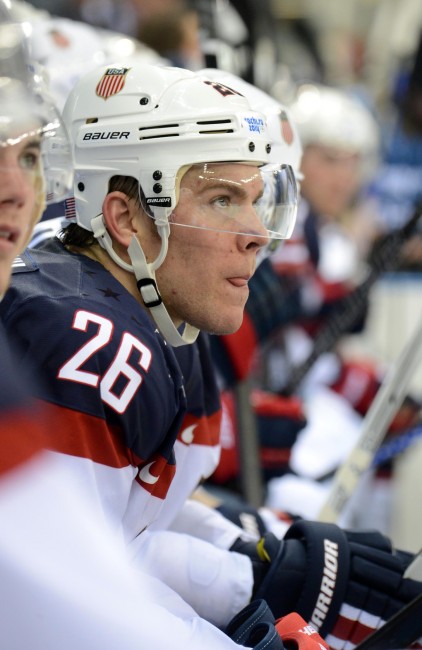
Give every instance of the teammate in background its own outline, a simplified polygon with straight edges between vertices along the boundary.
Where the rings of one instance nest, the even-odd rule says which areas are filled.
[[[127,650],[196,647],[226,650],[242,647],[284,650],[280,635],[288,637],[305,625],[303,620],[289,618],[276,624],[262,602],[258,609],[263,617],[251,621],[252,609],[230,623],[228,636],[197,616],[189,606],[162,584],[133,570],[128,563],[124,545],[91,502],[90,495],[74,482],[74,476],[46,450],[60,425],[30,397],[22,368],[18,368],[10,352],[2,326],[0,332],[0,438],[2,445],[0,468],[0,514],[2,522],[0,533],[0,592],[1,596],[0,635],[4,647],[13,650],[30,647],[36,650],[103,648],[109,650],[120,648]],[[0,143],[0,295],[7,293],[13,259],[22,251],[43,208],[46,188],[50,200],[59,199],[68,190],[72,175],[66,135],[56,113],[27,71],[22,30],[2,17],[4,5],[0,5],[0,113],[2,125]],[[251,624],[249,633],[241,629],[244,622]],[[321,639],[314,634],[315,648]],[[309,647],[304,634],[303,647]]]
[[[292,349],[291,365],[300,363],[300,349],[306,358],[307,350],[306,332],[315,333],[319,324],[336,304],[355,287],[362,274],[362,266],[366,259],[377,230],[376,224],[358,203],[376,169],[379,145],[379,129],[369,110],[342,90],[319,85],[304,85],[297,89],[295,100],[290,106],[291,116],[298,130],[303,147],[301,197],[297,223],[291,241],[273,256],[273,262],[283,281],[289,280],[296,281],[301,295],[301,320],[304,324],[302,339],[298,333],[295,347],[285,340],[287,351],[284,363],[274,354],[274,363],[269,362],[268,383],[275,390],[282,391],[289,379],[289,350]],[[336,363],[326,366],[326,384],[330,382],[329,373],[336,374]]]
[[[275,336],[267,352],[265,377],[267,388],[281,393],[288,386],[292,370],[303,363],[312,350],[315,337],[360,281],[368,251],[377,231],[376,223],[362,206],[361,196],[375,171],[378,159],[379,129],[369,110],[341,90],[324,86],[306,85],[298,88],[295,100],[290,106],[292,118],[296,125],[303,145],[301,196],[297,223],[291,240],[274,254],[272,260],[281,282],[289,286],[298,298],[295,320]],[[332,349],[317,360],[300,386],[295,387],[304,399],[308,422],[292,449],[289,474],[270,481],[267,503],[271,507],[286,508],[307,518],[316,518],[327,493],[332,475],[354,445],[360,433],[361,421],[380,383],[382,370],[368,360],[350,363],[338,353],[338,347],[334,342]],[[340,522],[344,525],[360,526],[351,509]],[[366,312],[363,308],[356,316],[353,332],[364,326]],[[379,518],[374,523],[386,532]],[[369,520],[360,520],[364,527]]]
[[[213,462],[208,451],[218,453],[218,404],[186,414],[185,395],[191,395],[190,381],[194,379],[201,393],[201,376],[195,372],[199,349],[186,346],[188,363],[179,365],[170,346],[195,340],[197,326],[221,333],[232,331],[240,325],[247,294],[246,279],[254,270],[256,254],[271,239],[289,235],[296,201],[294,177],[290,167],[259,171],[259,165],[269,161],[270,153],[264,115],[252,111],[249,103],[237,92],[207,78],[176,69],[140,67],[127,70],[116,66],[82,78],[69,99],[64,113],[74,143],[76,220],[60,239],[24,256],[25,270],[14,278],[12,290],[1,316],[23,345],[22,360],[32,359],[46,370],[46,385],[37,392],[48,411],[61,417],[60,435],[51,442],[60,459],[91,494],[125,538],[135,566],[152,573],[176,590],[201,616],[221,628],[255,596],[268,598],[276,618],[301,606],[305,620],[312,620],[325,636],[337,621],[345,593],[354,595],[356,580],[364,591],[379,589],[355,575],[353,558],[367,548],[379,567],[391,566],[395,587],[383,585],[376,625],[419,591],[420,584],[401,580],[409,558],[393,553],[384,539],[365,538],[356,550],[347,535],[335,527],[292,526],[284,542],[266,537],[263,555],[234,524],[214,525],[220,514],[192,503],[183,507],[202,470],[206,476]],[[337,545],[344,569],[332,589],[340,588],[322,616],[316,608],[324,565],[320,552],[327,543]],[[24,335],[26,317],[39,324],[38,313],[49,311],[51,327]],[[315,569],[315,588],[307,582],[308,560]],[[263,200],[269,191],[273,209],[264,211]]]

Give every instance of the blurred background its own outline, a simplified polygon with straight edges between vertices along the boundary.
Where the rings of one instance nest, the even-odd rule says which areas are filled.
[[[246,0],[32,0],[31,5],[55,15],[85,22],[94,26],[123,33],[146,42],[165,55],[198,58],[198,41],[203,53],[210,59],[214,56],[217,63],[236,67],[239,73],[269,91],[290,77],[296,82],[313,80],[333,84],[362,86],[385,110],[394,95],[404,91],[405,77],[411,67],[419,41],[422,22],[422,8],[418,0],[351,0],[345,4],[331,0]]]

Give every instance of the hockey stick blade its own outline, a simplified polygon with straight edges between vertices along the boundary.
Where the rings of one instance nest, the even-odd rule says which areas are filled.
[[[422,592],[398,612],[381,627],[375,631],[354,648],[356,650],[391,650],[404,649],[419,639],[422,635]]]

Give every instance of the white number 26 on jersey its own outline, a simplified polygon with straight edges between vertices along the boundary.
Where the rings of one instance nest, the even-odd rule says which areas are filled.
[[[134,336],[127,332],[123,333],[118,350],[112,362],[102,376],[82,369],[83,365],[97,352],[108,344],[112,337],[114,327],[111,321],[99,315],[82,310],[75,312],[72,328],[86,332],[89,324],[97,324],[97,332],[59,369],[58,378],[72,381],[100,388],[101,399],[119,413],[123,413],[126,409],[144,379],[139,371],[127,362],[135,349],[140,354],[137,363],[144,371],[148,371],[152,356],[150,350]],[[121,375],[127,380],[123,389],[118,395],[112,390]]]

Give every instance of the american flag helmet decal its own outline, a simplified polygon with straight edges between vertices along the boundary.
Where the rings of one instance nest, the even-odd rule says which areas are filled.
[[[96,87],[96,95],[106,100],[110,97],[118,93],[123,89],[126,79],[126,75],[130,68],[121,68],[111,67],[106,70]]]
[[[66,219],[75,220],[76,218],[75,198],[73,196],[66,198],[64,204],[65,208],[65,215],[64,215]]]

